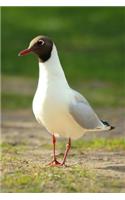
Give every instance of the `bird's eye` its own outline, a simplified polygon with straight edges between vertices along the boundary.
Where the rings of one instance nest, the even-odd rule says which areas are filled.
[[[44,41],[42,40],[40,40],[36,43],[40,46],[44,45]]]

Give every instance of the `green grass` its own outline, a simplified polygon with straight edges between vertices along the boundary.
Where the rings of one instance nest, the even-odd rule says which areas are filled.
[[[31,166],[26,167],[28,168],[26,172],[25,169],[26,171],[25,165],[24,168],[22,170],[18,170],[13,174],[10,175],[12,176],[6,176],[3,181],[6,187],[6,191],[13,192],[15,191],[12,189],[16,188],[16,191],[14,192],[26,192],[24,191],[31,192],[56,192],[58,189],[58,192],[66,192],[64,191],[73,192],[77,192],[80,188],[82,191],[82,188],[79,183],[76,188],[75,179],[76,176],[82,180],[83,177],[87,179],[89,178],[93,179],[93,177],[87,169],[82,169],[82,171],[80,167],[73,167],[73,168],[69,170],[65,169],[61,169],[55,168],[51,169],[47,167],[32,165],[32,162],[31,164],[33,168],[31,168]],[[23,170],[23,174],[22,172]],[[68,176],[67,174],[68,172]]]
[[[81,150],[86,150],[84,149],[91,150],[96,149],[94,150],[101,149],[110,150],[110,151],[122,149],[125,150],[125,139],[121,138],[122,139],[115,138],[117,139],[100,139],[92,140],[85,142],[87,141],[77,140],[79,141],[74,141],[73,146],[74,149],[77,148]]]
[[[110,177],[96,176],[96,173],[92,172],[88,169],[87,169],[82,166],[76,166],[71,168],[73,169],[67,169],[49,168],[41,167],[34,165],[35,170],[30,168],[26,170],[25,167],[22,172],[21,170],[17,170],[14,174],[8,175],[4,177],[3,181],[5,189],[4,188],[2,192],[51,192],[105,192],[109,191],[114,192],[120,192],[120,188],[123,183],[123,182],[117,179],[111,179]]]
[[[125,14],[125,8],[119,7],[107,7],[103,8],[99,7],[74,7],[19,7],[2,7],[2,37],[1,41],[2,47],[2,75],[30,77],[37,79],[38,75],[38,64],[35,56],[31,55],[24,57],[18,57],[17,55],[19,51],[27,47],[30,40],[36,35],[43,34],[50,36],[56,43],[59,51],[59,55],[67,78],[71,86],[71,87],[79,89],[92,103],[98,106],[124,106],[125,86],[124,77],[125,73],[124,58],[124,50],[125,42],[124,38],[125,32],[124,20]],[[11,95],[6,90],[6,97],[7,105],[3,104],[8,108],[18,108],[16,107],[25,108],[30,103],[31,97],[27,96],[25,102],[23,101],[21,96]],[[105,87],[94,87],[95,82],[107,84]],[[86,87],[86,83],[90,83],[93,85],[85,89],[84,86]]]
[[[111,177],[109,173],[108,177],[98,173],[98,169],[93,171],[91,168],[87,167],[86,163],[80,165],[79,163],[62,168],[53,168],[45,166],[44,161],[38,156],[36,157],[34,153],[35,149],[31,151],[32,147],[28,146],[25,144],[20,144],[14,145],[10,143],[2,143],[2,163],[3,167],[2,186],[2,192],[120,192],[125,182],[121,179]],[[78,160],[79,155],[82,151],[87,153],[90,149],[92,151],[98,150],[115,151],[125,150],[125,140],[120,139],[114,140],[104,140],[101,139],[88,142],[81,142],[81,139],[73,143],[72,148],[72,152],[77,151],[77,154],[69,156],[68,160],[71,160],[71,164],[73,159]],[[64,144],[59,143],[57,147],[64,148]],[[41,151],[44,151],[46,147],[44,146],[40,146]],[[50,149],[50,145],[48,145],[47,149]],[[43,155],[46,156],[46,153]]]
[[[124,20],[125,12],[125,8],[105,7],[106,8],[96,7],[75,7],[77,8],[69,7],[3,7],[1,16],[2,18],[2,37],[1,41],[2,47],[2,73],[4,76],[9,75],[37,78],[38,76],[38,64],[35,56],[31,55],[24,57],[18,57],[17,55],[19,51],[27,47],[30,40],[36,35],[43,34],[50,36],[55,42],[58,48],[61,61],[66,75],[71,87],[79,89],[90,100],[98,106],[124,106],[125,86],[124,77],[125,73],[124,58],[124,50],[125,42],[124,38],[125,32]],[[6,107],[18,107],[22,108],[29,104],[31,97],[27,96],[26,98],[26,102],[20,101],[20,97],[22,101],[22,96],[17,97],[12,94],[10,96],[9,91],[6,91],[7,100],[9,96],[10,101],[7,103]],[[93,86],[95,82],[103,83],[107,86],[98,88]],[[92,83],[92,87],[88,87],[88,92],[87,94],[84,88],[87,82]],[[18,99],[20,102],[16,103]],[[15,106],[13,102],[15,102]]]
[[[40,34],[44,34],[50,36],[55,42],[59,51],[59,55],[67,78],[71,87],[80,91],[88,100],[92,106],[107,107],[125,107],[125,83],[124,79],[125,73],[125,64],[124,52],[125,42],[124,38],[125,34],[125,28],[124,23],[125,11],[125,7],[48,7],[2,7],[1,22],[2,26],[2,36],[1,40],[2,48],[2,75],[7,76],[25,77],[28,82],[27,76],[33,79],[38,79],[38,67],[37,59],[33,54],[25,57],[18,57],[18,52],[27,47],[32,38]],[[98,173],[98,169],[87,168],[86,163],[79,164],[79,158],[80,154],[85,152],[100,151],[117,152],[125,150],[125,139],[98,139],[91,141],[83,141],[79,140],[72,143],[72,150],[68,159],[77,163],[65,168],[55,168],[45,167],[44,162],[50,160],[51,145],[47,142],[38,147],[30,145],[25,137],[24,141],[21,137],[20,143],[15,143],[13,137],[13,142],[2,143],[2,192],[121,192],[125,184],[124,180],[110,174],[110,170],[107,175]],[[23,87],[16,93],[8,89],[2,92],[2,108],[8,110],[31,108],[32,100],[32,95],[28,94],[21,94]],[[57,147],[64,152],[65,143],[61,141],[57,143]],[[9,141],[10,137],[6,138]]]
[[[78,81],[80,82],[87,79],[102,79],[119,83],[123,81],[124,55],[124,36],[125,32],[124,23],[124,8],[96,8],[78,7],[74,8],[72,7],[40,8],[37,7],[33,8],[19,7],[3,8],[2,9],[2,73],[12,75],[22,75],[36,77],[37,75],[37,70],[35,66],[37,62],[33,55],[21,58],[17,56],[19,51],[27,47],[30,40],[35,36],[41,34],[46,34],[53,38],[56,43],[60,53],[59,52],[66,73],[69,78],[74,84]]]
[[[112,151],[115,150],[125,150],[125,139],[123,138],[109,139],[101,138],[103,139],[98,139],[86,141],[80,139],[72,142],[72,149],[79,150],[79,149],[84,151],[85,150],[89,151],[90,150],[96,150],[100,149]],[[23,149],[24,151],[27,146],[27,142],[25,139],[25,143],[15,144],[15,145],[12,143],[3,143],[0,145],[2,149],[6,150],[5,151],[9,150],[17,152],[17,151]],[[65,149],[65,141],[59,140],[59,142],[57,144],[57,148]],[[42,144],[41,147],[42,148],[47,148],[51,149],[52,147],[52,145],[46,142],[47,143]]]
[[[3,93],[2,95],[2,99],[1,103],[2,109],[6,110],[10,109],[9,110],[17,109],[18,108],[20,109],[31,108],[32,104],[32,99],[33,97],[29,95],[24,95],[14,94],[10,93],[6,94]]]
[[[72,142],[72,149],[76,151],[78,150],[79,151],[87,151],[100,150],[98,149],[103,150],[114,151],[121,150],[125,150],[125,139],[121,138],[111,139],[104,139],[106,138],[98,139],[97,138],[94,140],[85,141],[81,140],[77,140]],[[65,142],[62,142],[62,141],[58,144],[57,148],[62,150],[62,152],[64,148],[65,150]],[[51,145],[47,144],[46,148],[47,148],[51,149]]]

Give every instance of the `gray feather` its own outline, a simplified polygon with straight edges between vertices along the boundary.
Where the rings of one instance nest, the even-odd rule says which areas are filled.
[[[103,124],[102,123],[99,119],[96,114],[91,107],[85,98],[80,94],[74,90],[72,90],[73,92],[74,97],[74,101],[71,102],[69,109],[70,109],[70,113],[75,120],[79,125],[85,129],[92,129],[103,128]]]

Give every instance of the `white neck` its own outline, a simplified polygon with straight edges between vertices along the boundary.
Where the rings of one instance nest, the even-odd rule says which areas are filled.
[[[65,75],[61,66],[57,51],[56,47],[54,46],[56,45],[53,45],[52,54],[51,52],[51,57],[45,62],[44,63],[40,62],[39,63],[39,84],[43,84],[40,82],[43,82],[46,78],[46,81],[51,83],[52,80],[56,82],[57,84],[57,82],[61,82],[66,85],[68,86],[68,85]]]

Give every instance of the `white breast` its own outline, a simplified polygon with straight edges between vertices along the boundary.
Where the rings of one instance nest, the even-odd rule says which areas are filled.
[[[67,82],[59,60],[55,46],[54,45],[51,57],[47,62],[43,63],[39,63],[39,78],[38,85],[33,101],[33,112],[38,122],[44,126],[51,133],[56,133],[62,136],[67,137],[77,138],[81,136],[82,135],[84,131],[74,120],[70,115],[69,110],[69,104],[72,97],[70,96],[72,92]]]
[[[59,117],[57,116],[62,116],[63,112],[67,112],[66,111],[68,108],[68,99],[66,94],[65,96],[66,90],[67,89],[60,89],[61,85],[60,85],[61,83],[51,79],[51,84],[48,80],[47,84],[43,77],[42,82],[38,87],[35,95],[33,101],[33,111],[35,116],[37,120],[41,123],[48,129],[49,129],[49,125],[52,124],[56,126],[59,120]]]
[[[75,122],[71,116],[70,116],[68,107],[69,103],[69,100],[68,95],[63,94],[67,91],[65,91],[57,90],[52,93],[51,92],[51,87],[46,89],[46,93],[45,90],[41,96],[41,92],[39,96],[39,91],[38,89],[36,93],[33,102],[33,111],[36,118],[38,122],[44,126],[51,134],[54,133],[61,136],[66,137],[78,138],[78,137],[82,136],[83,132],[84,132],[82,128]]]
[[[38,85],[33,101],[33,112],[35,116],[39,123],[41,123],[50,131],[56,127],[61,123],[62,123],[62,119],[63,113],[65,113],[68,108],[68,101],[69,101],[68,97],[67,92],[69,89],[68,83],[67,82],[59,60],[55,46],[54,45],[52,52],[51,58],[46,62],[44,63],[39,63],[39,78]]]

